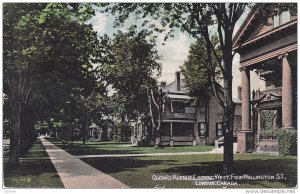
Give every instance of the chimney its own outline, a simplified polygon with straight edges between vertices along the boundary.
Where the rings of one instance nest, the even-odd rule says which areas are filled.
[[[175,76],[176,82],[176,88],[178,92],[180,89],[180,83],[181,85],[180,80],[180,71],[177,71],[176,74],[176,78]]]
[[[242,100],[242,87],[240,86],[238,86],[237,90],[238,88],[238,99],[241,100]]]
[[[161,86],[163,89],[166,85],[166,82],[165,81],[161,81],[160,87]]]

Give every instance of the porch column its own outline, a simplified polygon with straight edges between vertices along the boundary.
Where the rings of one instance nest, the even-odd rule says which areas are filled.
[[[238,134],[237,151],[237,152],[242,153],[249,152],[253,151],[254,147],[254,135],[251,129],[251,119],[250,92],[250,73],[249,69],[245,67],[241,67],[240,69],[241,73],[241,77],[242,95],[242,127]]]
[[[259,142],[260,138],[261,124],[261,110],[258,110],[257,113],[258,115],[257,120],[258,118],[257,123],[257,142]]]
[[[291,67],[289,63],[287,58],[288,54],[287,53],[282,55],[281,56],[280,54],[279,59],[282,60],[282,125],[284,128],[293,127],[294,127],[292,123],[293,118],[292,117],[292,110],[293,106],[292,99],[292,76]]]
[[[242,67],[241,70],[241,76],[242,94],[242,131],[247,131],[251,130],[251,122],[250,97],[250,71],[244,67]]]

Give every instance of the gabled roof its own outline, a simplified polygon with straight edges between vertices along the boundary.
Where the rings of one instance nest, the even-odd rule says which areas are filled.
[[[177,85],[176,80],[172,82],[171,83],[166,85],[166,86],[162,88],[163,92],[173,93],[184,94],[188,94],[188,91],[186,87],[185,86],[185,79],[182,79],[181,77],[180,82],[180,90],[177,90]]]
[[[248,28],[251,24],[251,23],[254,19],[257,12],[257,9],[254,7],[249,13],[244,21],[237,32],[233,38],[233,48],[237,47],[240,39],[241,39],[244,34],[244,33]]]
[[[249,13],[246,18],[233,38],[233,48],[237,46],[237,44],[244,33],[248,27],[251,23],[251,22],[254,18],[255,16],[256,10],[254,7]]]
[[[247,17],[244,21],[239,29],[233,38],[233,50],[236,50],[240,48],[244,47],[248,45],[252,45],[267,39],[271,41],[270,37],[274,37],[276,35],[281,35],[279,36],[286,34],[290,29],[298,27],[297,26],[297,18],[291,19],[292,20],[283,24],[282,24],[275,28],[271,28],[273,27],[266,25],[268,24],[269,16],[268,16],[264,14],[260,14],[260,11],[258,11],[258,7],[254,6],[247,16]],[[271,9],[265,12],[269,12],[273,9],[271,5],[271,7],[263,8],[266,9]]]

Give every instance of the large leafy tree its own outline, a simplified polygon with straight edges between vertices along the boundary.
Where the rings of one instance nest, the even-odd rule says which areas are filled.
[[[7,96],[10,103],[11,134],[10,155],[10,165],[14,166],[19,164],[19,151],[20,133],[25,131],[20,122],[28,120],[23,116],[32,111],[36,111],[29,108],[34,104],[28,104],[36,102],[44,107],[53,111],[60,106],[63,106],[70,92],[77,90],[84,93],[89,91],[95,80],[90,72],[92,68],[91,63],[94,56],[97,57],[97,45],[99,46],[96,33],[92,31],[92,26],[85,23],[91,16],[94,12],[90,4],[21,4],[7,3],[3,5],[3,37],[4,75],[4,92]],[[39,115],[35,120],[41,119]],[[46,111],[43,107],[40,111]],[[48,107],[44,105],[48,103]],[[50,113],[46,116],[50,117]]]
[[[119,115],[122,119],[134,119],[140,113],[144,112],[147,107],[147,88],[155,86],[156,82],[154,77],[160,74],[161,64],[156,61],[159,59],[154,43],[146,40],[148,32],[144,31],[138,32],[134,30],[127,33],[117,32],[112,40],[107,40],[108,46],[105,63],[101,63],[98,67],[99,75],[116,91],[116,95],[115,99],[118,103]]]
[[[67,111],[67,115],[72,115],[72,121],[78,120],[78,127],[79,129],[80,127],[82,136],[83,144],[85,144],[86,138],[86,128],[93,123],[94,123],[99,126],[101,125],[102,120],[103,116],[110,113],[111,111],[109,105],[109,99],[106,95],[106,90],[103,84],[99,82],[97,82],[93,89],[90,93],[86,94],[85,95],[81,93],[79,94],[73,95],[69,104],[69,109],[64,110]]]
[[[44,6],[39,4],[31,7],[23,4],[18,5],[12,4],[3,4],[3,27],[4,35],[3,33],[4,41],[3,45],[4,53],[3,51],[4,65],[4,92],[8,95],[8,99],[10,104],[10,111],[11,129],[10,137],[11,135],[10,148],[10,164],[14,165],[18,164],[19,156],[19,142],[21,118],[21,113],[22,105],[28,93],[26,86],[26,82],[28,74],[28,67],[32,62],[31,58],[28,56],[36,48],[25,46],[30,44],[30,42],[35,42],[33,37],[24,35],[25,26],[31,26],[36,25],[31,20],[30,23],[28,17],[29,13],[34,14],[36,10],[41,10]]]

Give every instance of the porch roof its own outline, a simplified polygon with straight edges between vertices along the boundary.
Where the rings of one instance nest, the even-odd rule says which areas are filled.
[[[173,99],[181,99],[185,100],[196,99],[193,97],[191,97],[187,95],[172,94],[167,94],[167,97]]]

